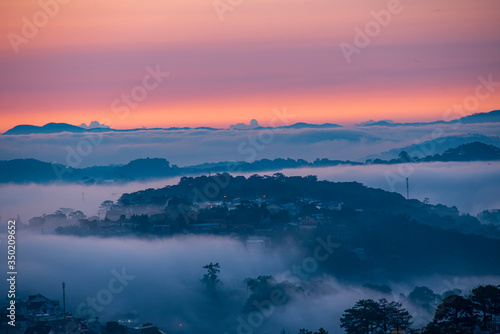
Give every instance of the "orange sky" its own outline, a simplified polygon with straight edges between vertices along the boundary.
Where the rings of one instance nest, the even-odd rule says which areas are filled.
[[[491,74],[495,81],[500,81],[499,0],[477,0],[401,1],[401,12],[392,16],[389,24],[372,37],[370,43],[347,63],[338,44],[343,42],[354,45],[355,27],[364,28],[373,18],[369,12],[385,10],[391,1],[313,0],[308,1],[244,0],[220,19],[211,0],[149,0],[71,0],[55,9],[56,0],[0,2],[0,58],[0,112],[2,119],[1,132],[19,124],[42,125],[49,122],[88,123],[93,120],[102,121],[115,128],[186,126],[226,126],[255,118],[265,126],[273,117],[273,109],[287,107],[296,122],[329,122],[346,124],[373,119],[392,119],[398,121],[421,121],[442,119],[445,111],[474,93],[480,76],[486,77]],[[112,102],[142,85],[148,67],[157,67],[171,74],[126,113],[113,111]],[[17,54],[9,40],[15,34],[22,36],[23,19],[40,22],[38,32],[19,45]],[[468,113],[500,109],[500,93],[495,92]],[[45,22],[41,4],[50,4],[55,14]]]

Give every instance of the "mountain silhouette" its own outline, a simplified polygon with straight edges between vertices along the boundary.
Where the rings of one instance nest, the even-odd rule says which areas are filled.
[[[75,133],[103,131],[124,132],[159,130],[215,130],[228,130],[208,127],[195,127],[197,128],[185,127],[155,128],[142,128],[119,130],[108,128],[85,128],[65,123],[49,123],[43,126],[25,125],[18,125],[7,131],[2,135],[22,135],[42,133],[48,134],[53,133],[70,132]],[[486,113],[479,113],[463,117],[459,119],[447,122],[445,121],[402,123],[396,123],[387,120],[381,121],[371,121],[355,124],[362,127],[377,126],[393,127],[400,126],[418,126],[459,123],[470,124],[496,122],[500,122],[500,110],[494,110]],[[274,127],[267,127],[259,126],[256,121],[249,126],[242,123],[230,127],[231,129],[244,131],[249,130],[272,129],[306,129],[304,128],[316,129],[337,128],[342,127],[342,125],[331,123],[315,124],[300,122],[290,125]],[[237,125],[245,125],[240,127]]]
[[[396,123],[389,120],[376,121],[372,121],[357,123],[356,125],[361,127],[380,126],[390,127],[407,126],[424,126],[428,125],[449,124],[453,124],[457,123],[462,124],[490,123],[500,122],[500,110],[494,110],[489,112],[483,113],[478,113],[460,118],[455,120],[447,121],[420,122],[404,123]]]
[[[42,133],[46,134],[55,133],[67,132],[80,133],[89,131],[78,126],[65,123],[49,123],[43,126],[23,125],[18,125],[4,133],[4,135],[20,135]]]
[[[193,175],[204,173],[218,173],[227,171],[229,165],[243,172],[258,172],[282,170],[286,168],[325,167],[341,165],[363,165],[360,162],[324,159],[317,159],[311,162],[301,159],[289,159],[277,158],[272,160],[268,159],[261,159],[250,163],[245,161],[209,163],[191,166],[179,167],[162,158],[146,158],[133,160],[125,165],[98,166],[83,168],[71,168],[61,164],[44,162],[34,159],[17,159],[6,161],[0,161],[0,183],[20,183],[35,182],[44,183],[58,181],[70,182],[97,183],[107,181],[129,181],[176,176]],[[459,161],[487,161],[500,160],[500,148],[479,142],[474,142],[446,150],[443,154],[430,155],[423,158],[411,157],[403,150],[398,157],[390,160],[368,159],[365,164],[395,164],[409,162],[413,163]],[[401,158],[404,151],[406,158]]]

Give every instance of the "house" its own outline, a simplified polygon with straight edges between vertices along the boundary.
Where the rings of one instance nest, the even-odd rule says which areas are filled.
[[[26,307],[27,311],[27,315],[31,317],[48,317],[52,316],[61,315],[63,311],[60,305],[60,302],[56,300],[52,300],[40,294],[35,295],[28,296],[28,303]]]
[[[320,213],[318,214],[312,214],[311,216],[319,222],[323,221],[324,219],[324,214]]]
[[[271,240],[269,237],[261,236],[249,236],[247,240],[245,242],[246,246],[253,249],[264,249],[270,246]]]
[[[118,221],[122,215],[126,217],[130,217],[129,213],[125,208],[117,207],[112,207],[111,209],[106,212],[106,219],[110,220],[111,221]]]
[[[301,230],[308,230],[315,229],[318,227],[319,223],[318,219],[310,216],[306,216],[300,220],[298,227]]]
[[[190,224],[190,229],[194,232],[212,232],[227,229],[227,225],[223,219],[213,219],[212,222],[194,224]]]
[[[317,225],[319,224],[319,220],[316,217],[306,216],[300,220],[300,224],[303,225]]]
[[[271,214],[276,214],[282,210],[280,207],[274,204],[270,204],[272,205],[268,205],[267,208]]]
[[[343,202],[332,202],[328,204],[328,209],[333,210],[339,211],[343,208],[344,204]]]

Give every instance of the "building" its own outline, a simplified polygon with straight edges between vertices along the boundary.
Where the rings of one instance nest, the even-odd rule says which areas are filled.
[[[63,311],[60,305],[60,302],[56,300],[52,300],[40,294],[32,295],[28,297],[26,309],[27,311],[27,316],[33,318],[37,319],[48,318],[45,320],[48,320],[56,317],[62,315]]]

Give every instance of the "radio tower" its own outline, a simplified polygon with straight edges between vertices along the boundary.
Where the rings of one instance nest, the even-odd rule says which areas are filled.
[[[409,198],[409,180],[410,179],[406,178],[406,183],[407,201]]]

